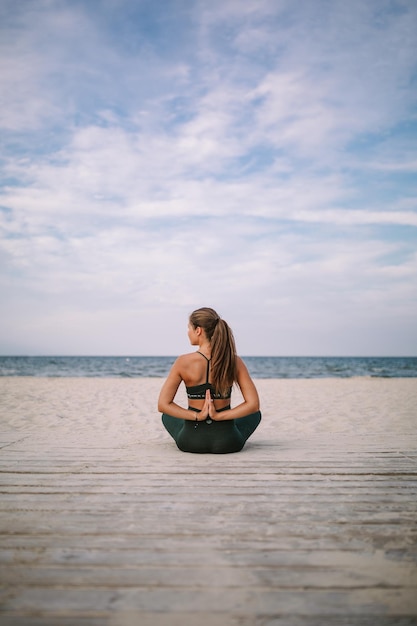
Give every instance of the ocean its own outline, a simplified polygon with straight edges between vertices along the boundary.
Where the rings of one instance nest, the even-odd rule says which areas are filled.
[[[121,378],[152,377],[165,378],[176,357],[172,356],[130,356],[126,357],[98,356],[0,356],[0,376],[65,377],[114,377]],[[344,378],[361,376],[391,378],[406,377],[417,377],[417,357],[271,357],[252,356],[243,358],[252,377],[256,379],[286,379],[339,377]]]

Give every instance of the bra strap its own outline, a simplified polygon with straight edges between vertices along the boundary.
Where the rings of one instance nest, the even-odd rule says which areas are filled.
[[[199,351],[196,352],[206,359],[207,363],[206,380],[206,384],[210,383],[209,382],[209,377],[210,363],[210,359],[207,358],[204,354]]]

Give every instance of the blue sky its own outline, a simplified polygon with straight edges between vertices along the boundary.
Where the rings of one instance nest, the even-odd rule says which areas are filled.
[[[0,231],[1,296],[0,354],[103,354],[174,355],[189,350],[186,331],[188,313],[201,306],[213,306],[233,327],[239,352],[244,355],[417,355],[417,2],[411,0],[129,0],[3,0],[0,4],[0,134],[1,148]]]

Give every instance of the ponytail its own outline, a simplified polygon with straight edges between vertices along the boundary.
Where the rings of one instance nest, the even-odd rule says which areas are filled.
[[[195,328],[199,326],[203,328],[211,345],[211,381],[216,394],[226,395],[230,388],[237,380],[236,350],[235,343],[232,331],[226,321],[220,318],[216,312],[210,308],[204,307],[193,312],[190,317],[190,321]]]
[[[219,319],[214,331],[211,342],[212,349],[211,358],[211,373],[213,388],[219,393],[225,395],[236,380],[237,376],[236,357],[236,351],[234,337],[231,329],[225,320]]]

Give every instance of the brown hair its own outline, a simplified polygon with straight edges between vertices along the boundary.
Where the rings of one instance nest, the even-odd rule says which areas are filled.
[[[194,328],[198,327],[202,327],[211,345],[211,379],[215,392],[225,396],[229,389],[237,380],[236,352],[235,343],[232,331],[228,324],[218,315],[213,308],[203,307],[194,311],[190,316],[190,321]]]

